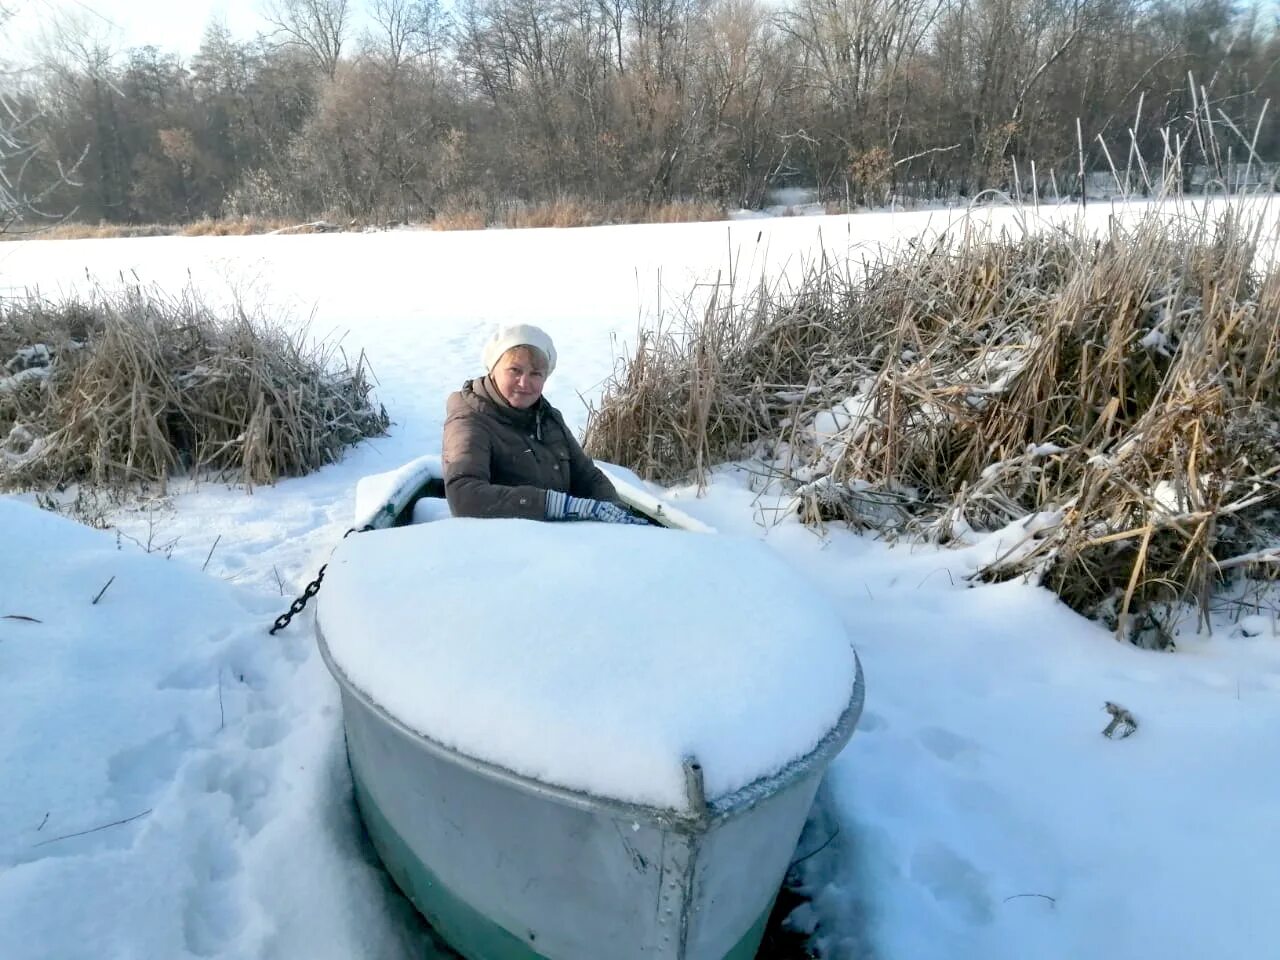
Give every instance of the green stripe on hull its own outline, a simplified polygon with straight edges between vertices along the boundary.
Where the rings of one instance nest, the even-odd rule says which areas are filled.
[[[529,943],[494,922],[450,891],[418,857],[385,817],[352,769],[356,799],[365,824],[374,846],[392,878],[441,936],[468,960],[549,960]],[[772,907],[772,902],[747,932],[721,960],[753,960],[762,940]]]
[[[772,911],[772,900],[769,907],[759,916],[754,924],[725,956],[722,960],[754,960],[765,933],[768,920]]]
[[[352,769],[357,803],[374,846],[392,878],[439,934],[452,946],[470,960],[548,960],[527,943],[492,921],[450,891],[418,857],[388,821]]]

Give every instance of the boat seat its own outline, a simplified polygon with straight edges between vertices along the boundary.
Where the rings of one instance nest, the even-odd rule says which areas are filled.
[[[411,508],[411,519],[407,522],[415,524],[426,523],[448,518],[452,515],[447,502],[442,496],[438,497],[423,496],[415,500]]]
[[[445,497],[444,479],[432,477],[417,491],[413,498],[397,516],[391,526],[401,526],[444,518],[450,515]]]

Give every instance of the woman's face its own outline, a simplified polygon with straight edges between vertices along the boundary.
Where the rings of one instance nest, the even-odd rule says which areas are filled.
[[[524,347],[515,347],[505,352],[492,372],[491,376],[504,399],[514,408],[526,409],[536,404],[543,392],[546,376],[545,366],[540,363],[532,351]]]

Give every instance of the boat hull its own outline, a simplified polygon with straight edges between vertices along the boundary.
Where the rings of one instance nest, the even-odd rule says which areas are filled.
[[[814,751],[776,776],[710,805],[699,815],[621,803],[544,784],[456,753],[406,728],[351,685],[331,661],[321,633],[320,647],[341,688],[348,753],[359,807],[373,843],[395,881],[450,945],[469,960],[599,960],[746,960],[754,956],[827,762],[849,738],[862,705],[861,672],[854,696],[840,723]]]

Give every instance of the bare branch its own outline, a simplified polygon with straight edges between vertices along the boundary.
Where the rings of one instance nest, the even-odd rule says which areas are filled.
[[[324,75],[331,79],[335,76],[348,26],[349,0],[269,0],[263,17],[276,28],[275,35],[281,38],[282,44],[297,46],[308,52]]]
[[[926,149],[894,161],[894,166],[898,166],[927,155],[947,152],[958,149],[962,144],[959,143],[944,147],[937,147]]]

